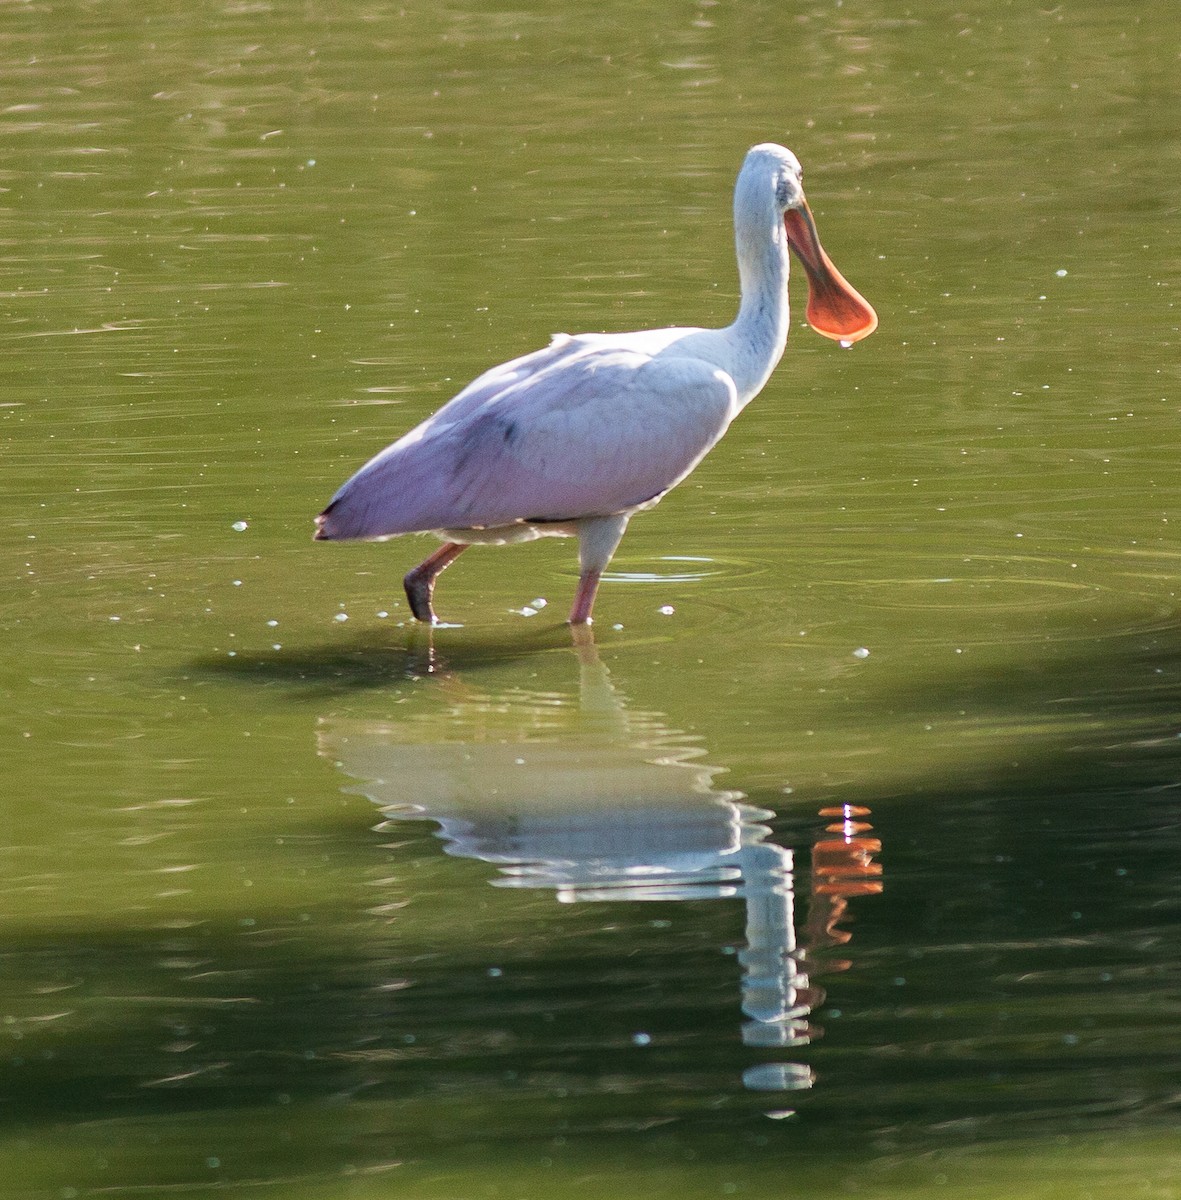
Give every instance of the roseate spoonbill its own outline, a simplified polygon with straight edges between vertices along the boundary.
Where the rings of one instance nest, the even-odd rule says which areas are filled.
[[[689,474],[765,384],[784,351],[789,327],[788,295],[789,247],[799,258],[809,279],[808,322],[817,332],[847,344],[868,336],[877,326],[876,312],[834,267],[820,243],[801,185],[802,169],[794,153],[768,142],[749,150],[737,179],[733,213],[742,301],[735,321],[724,329],[671,328],[616,334],[556,335],[548,347],[488,370],[425,421],[378,454],[346,482],[317,520],[317,540],[380,539],[411,532],[431,532],[445,543],[405,576],[404,585],[413,616],[433,624],[432,594],[437,576],[471,543],[506,544],[550,535],[579,538],[580,578],[569,620],[573,626],[589,624],[600,578],[634,514],[652,506]]]

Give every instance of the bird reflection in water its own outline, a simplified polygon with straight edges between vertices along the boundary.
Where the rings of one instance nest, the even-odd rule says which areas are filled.
[[[849,962],[814,953],[847,944],[851,935],[840,927],[850,897],[882,891],[877,840],[868,836],[867,809],[821,809],[821,816],[840,817],[813,846],[807,918],[797,936],[793,850],[771,841],[771,812],[748,803],[743,793],[716,786],[723,769],[700,761],[706,750],[654,713],[627,710],[586,630],[575,640],[580,672],[577,709],[561,693],[514,691],[493,695],[471,691],[431,649],[428,668],[450,700],[444,741],[438,739],[438,721],[324,720],[319,730],[319,751],[360,784],[347,790],[367,796],[390,822],[431,820],[450,855],[481,860],[498,867],[493,887],[551,889],[561,903],[738,899],[745,907],[745,945],[740,951],[744,1043],[752,1048],[791,1048],[808,1044],[822,1032],[808,1018],[825,996],[812,979],[818,972],[847,969]],[[814,1075],[805,1064],[775,1061],[747,1068],[742,1081],[751,1090],[784,1091],[811,1087]]]

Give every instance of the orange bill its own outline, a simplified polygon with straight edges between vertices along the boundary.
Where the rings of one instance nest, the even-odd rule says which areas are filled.
[[[808,322],[819,334],[846,343],[852,343],[868,336],[877,328],[878,320],[874,309],[845,279],[832,263],[820,243],[813,218],[805,201],[798,207],[785,212],[785,229],[789,244],[803,265],[809,281],[809,294],[806,313]]]

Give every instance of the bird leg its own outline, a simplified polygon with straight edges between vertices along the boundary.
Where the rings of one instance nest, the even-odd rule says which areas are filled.
[[[404,587],[412,614],[417,620],[433,625],[438,621],[432,606],[432,596],[437,576],[467,548],[467,544],[447,542],[404,576]]]
[[[601,576],[601,571],[591,570],[581,574],[573,606],[567,622],[573,626],[589,626],[592,622],[591,614]]]
[[[578,523],[579,550],[581,574],[573,606],[568,620],[571,625],[590,625],[591,614],[601,576],[614,553],[626,529],[630,514],[616,514],[611,516],[584,519]]]

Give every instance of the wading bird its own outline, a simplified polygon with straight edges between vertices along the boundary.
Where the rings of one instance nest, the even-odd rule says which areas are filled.
[[[809,280],[808,323],[819,333],[847,344],[868,336],[878,325],[874,310],[832,265],[819,240],[802,188],[800,163],[790,150],[767,142],[749,150],[738,176],[733,205],[741,300],[737,318],[724,329],[671,328],[616,334],[556,335],[548,347],[493,368],[477,378],[442,408],[373,458],[345,483],[317,520],[317,540],[380,539],[411,532],[431,532],[445,543],[404,577],[411,612],[420,621],[435,623],[432,596],[436,578],[470,543],[507,544],[551,535],[579,538],[580,578],[569,620],[572,625],[589,624],[599,580],[634,514],[652,506],[690,473],[767,381],[784,351],[789,327],[788,295],[789,247],[799,257]]]

